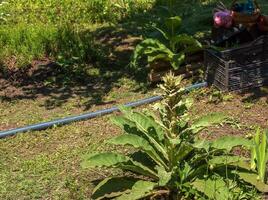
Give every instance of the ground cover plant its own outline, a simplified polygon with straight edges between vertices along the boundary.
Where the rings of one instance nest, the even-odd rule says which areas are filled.
[[[147,113],[135,112],[125,108],[120,109],[124,115],[112,118],[112,121],[124,131],[124,134],[111,139],[107,143],[115,145],[132,146],[137,150],[133,153],[126,155],[115,153],[97,153],[86,155],[82,164],[83,168],[106,167],[113,167],[132,172],[137,176],[108,177],[99,183],[94,190],[92,197],[94,199],[140,199],[148,197],[152,199],[163,197],[167,199],[191,199],[195,198],[204,199],[242,199],[240,198],[253,199],[258,198],[255,187],[261,192],[267,191],[263,176],[260,175],[261,181],[258,181],[258,176],[254,171],[250,171],[250,165],[246,157],[233,155],[231,151],[235,147],[240,146],[248,149],[253,148],[253,141],[244,138],[227,136],[211,141],[199,139],[196,135],[204,129],[212,125],[222,123],[228,118],[224,115],[219,113],[212,113],[202,116],[191,123],[188,113],[193,101],[185,96],[185,89],[181,87],[181,77],[177,79],[171,74],[164,78],[164,84],[160,86],[163,93],[164,100],[155,106],[160,116],[159,118],[151,113]],[[266,165],[267,160],[259,160],[260,154],[256,149],[256,155],[259,171],[263,175],[263,169],[259,167],[261,165]],[[268,150],[264,144],[257,148],[259,143],[255,143],[257,150],[263,149]],[[264,133],[262,143],[267,141]],[[257,133],[255,141],[259,138],[259,133]]]

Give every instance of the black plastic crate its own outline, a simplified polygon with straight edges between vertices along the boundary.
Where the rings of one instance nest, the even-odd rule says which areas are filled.
[[[234,48],[222,51],[218,51],[214,49],[207,49],[205,52],[205,56],[204,60],[207,71],[207,80],[209,84],[213,84],[218,88],[224,91],[243,91],[261,86],[268,85],[268,36],[264,35],[249,44],[243,45],[237,48]]]

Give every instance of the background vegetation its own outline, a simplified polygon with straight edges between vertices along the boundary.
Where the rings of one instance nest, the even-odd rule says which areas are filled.
[[[77,1],[73,0],[48,0],[50,1],[38,0],[31,1],[23,0],[5,0],[1,2],[0,11],[0,26],[0,58],[2,65],[10,67],[22,67],[28,64],[34,59],[38,59],[48,57],[55,61],[59,57],[63,57],[67,59],[74,57],[82,62],[88,63],[96,58],[98,54],[98,49],[94,44],[96,43],[94,35],[105,27],[113,27],[113,29],[118,29],[118,24],[121,24],[122,28],[128,30],[132,29],[132,34],[145,35],[146,29],[150,29],[152,24],[161,23],[161,17],[168,15],[163,6],[167,3],[162,0],[81,0]],[[211,11],[217,2],[214,0],[185,0],[181,1],[175,1],[174,12],[183,18],[183,32],[202,35],[206,31],[210,30],[211,18]],[[261,0],[263,11],[267,10],[267,6]],[[230,0],[223,1],[228,5]],[[142,30],[138,29],[140,26]]]

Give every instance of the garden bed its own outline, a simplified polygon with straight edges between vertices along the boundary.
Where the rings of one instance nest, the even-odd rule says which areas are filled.
[[[159,60],[149,64],[150,71],[148,75],[148,80],[152,83],[156,83],[160,81],[165,75],[171,71],[172,72],[176,75],[182,75],[186,78],[197,76],[200,72],[200,71],[204,70],[203,66],[203,51],[201,51],[194,54],[190,55],[187,56],[185,62],[179,69],[175,70],[171,67],[169,63],[164,61]]]

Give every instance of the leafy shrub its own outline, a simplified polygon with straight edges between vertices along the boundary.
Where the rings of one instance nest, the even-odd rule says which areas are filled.
[[[158,111],[159,117],[149,111],[145,112],[136,112],[126,108],[121,109],[124,115],[113,117],[112,121],[124,131],[124,134],[111,139],[107,143],[117,145],[130,146],[137,150],[127,155],[109,152],[86,155],[82,164],[83,168],[106,167],[110,167],[119,168],[125,171],[131,171],[135,176],[130,174],[120,177],[110,177],[105,179],[98,184],[94,190],[92,197],[94,199],[102,199],[106,198],[117,199],[139,199],[147,197],[156,198],[161,196],[170,199],[191,199],[195,198],[216,199],[253,199],[256,195],[254,188],[242,180],[249,178],[256,177],[255,172],[249,171],[249,163],[246,162],[246,158],[234,155],[230,152],[234,147],[241,146],[252,148],[252,141],[243,138],[226,136],[212,141],[202,140],[197,135],[201,130],[214,124],[218,124],[224,122],[227,117],[219,113],[208,114],[197,119],[190,123],[189,110],[193,101],[185,96],[185,89],[180,86],[181,78],[175,79],[171,74],[164,79],[165,83],[159,87],[163,90],[164,100],[160,103],[155,105],[155,109]],[[264,184],[254,182],[250,184],[256,184],[258,189],[263,191]]]
[[[181,24],[182,19],[179,16],[171,17],[165,20],[165,29],[156,28],[162,35],[165,41],[164,43],[157,39],[146,39],[139,44],[135,49],[132,60],[131,65],[135,68],[137,68],[137,63],[142,57],[147,57],[147,63],[153,63],[159,60],[165,61],[171,65],[175,70],[179,68],[181,64],[183,64],[185,60],[187,54],[192,53],[202,48],[202,46],[197,40],[190,36],[186,34],[180,34],[179,31]]]

